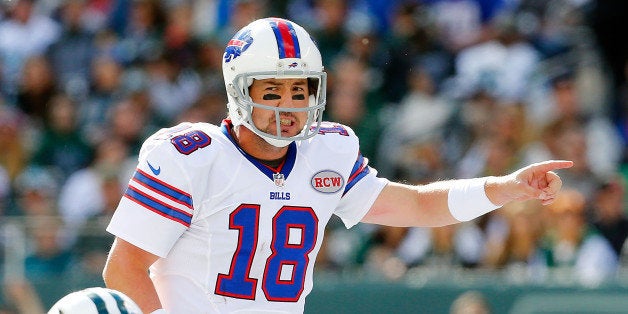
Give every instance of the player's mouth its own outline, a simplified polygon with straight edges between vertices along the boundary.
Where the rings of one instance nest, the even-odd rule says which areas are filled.
[[[280,121],[280,125],[283,126],[291,126],[295,123],[290,119],[286,118],[281,118]]]
[[[298,122],[296,118],[292,116],[286,115],[282,115],[280,118],[279,123],[280,121],[281,136],[286,136],[288,137],[296,135],[300,130],[297,130]],[[276,125],[274,120],[271,125]]]

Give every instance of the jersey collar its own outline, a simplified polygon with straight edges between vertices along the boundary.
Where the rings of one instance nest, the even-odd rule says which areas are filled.
[[[286,180],[294,166],[296,159],[297,146],[295,142],[289,143],[286,159],[276,168],[270,167],[262,163],[256,158],[245,152],[237,143],[229,130],[232,128],[232,122],[228,119],[224,119],[221,125],[221,129],[223,133],[234,145],[243,156],[256,167],[272,181],[274,181],[274,174],[282,174]]]

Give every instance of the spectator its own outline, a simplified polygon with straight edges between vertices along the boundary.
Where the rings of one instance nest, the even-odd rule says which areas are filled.
[[[72,253],[65,245],[66,244],[63,240],[63,225],[61,220],[54,216],[42,216],[29,220],[27,232],[31,241],[31,248],[25,259],[25,271],[27,279],[34,282],[46,279],[62,279],[73,266],[76,261]]]
[[[469,0],[457,1],[459,0],[440,0],[429,2],[429,17],[432,18],[436,29],[437,35],[441,40],[448,51],[457,54],[460,50],[477,43],[484,39],[484,33],[487,32],[485,23],[482,19],[482,13],[479,1]]]
[[[452,173],[447,174],[447,161],[442,154],[445,148],[443,142],[445,136],[444,127],[453,118],[455,105],[437,93],[436,82],[432,74],[425,66],[417,65],[409,76],[410,90],[403,98],[398,106],[393,106],[389,110],[394,111],[388,120],[383,123],[384,127],[383,136],[386,140],[381,142],[378,149],[378,158],[382,165],[378,170],[385,175],[390,175],[416,182],[423,182],[445,177],[449,177]]]
[[[628,218],[626,217],[625,196],[625,185],[624,178],[620,176],[614,176],[600,184],[596,190],[591,202],[593,219],[593,225],[610,243],[618,257],[621,257],[626,240],[628,236]]]
[[[420,53],[432,46],[429,40],[434,38],[428,35],[426,24],[419,23],[415,16],[421,16],[425,11],[421,5],[417,3],[401,3],[393,12],[389,33],[386,38],[382,38],[383,43],[387,48],[390,54],[389,63],[383,70],[384,77],[382,81],[383,88],[387,98],[393,103],[398,103],[410,88],[408,81],[410,77],[409,74],[413,69],[413,60]]]
[[[222,80],[222,61],[224,50],[221,44],[219,43],[217,38],[210,38],[201,43],[198,49],[198,54],[196,58],[196,64],[194,68],[196,70],[200,77],[204,91],[214,94],[222,94],[223,85]]]
[[[196,103],[181,113],[173,123],[176,124],[187,121],[188,122],[209,122],[220,123],[225,118],[227,114],[225,111],[224,105],[226,102],[226,98],[224,97],[224,93],[206,92],[201,97]]]
[[[458,176],[467,177],[486,175],[494,175],[512,170],[518,166],[520,162],[519,152],[526,140],[528,131],[525,113],[520,105],[507,103],[489,103],[484,104],[489,106],[491,115],[488,122],[480,117],[472,126],[475,130],[476,137],[471,139],[470,145],[467,149],[456,169]],[[482,103],[469,103],[473,105],[482,105]]]
[[[89,31],[94,33],[96,32],[110,27],[109,22],[114,19],[112,11],[116,5],[125,5],[125,1],[105,0],[96,1],[92,0],[86,0],[82,9],[81,20],[84,28]]]
[[[80,0],[69,0],[62,3],[59,14],[62,30],[59,40],[50,46],[46,55],[49,59],[60,89],[72,97],[81,99],[86,98],[90,84],[90,74],[89,70],[96,53],[94,33],[88,29],[86,24],[87,10],[90,1]]]
[[[344,26],[345,21],[348,15],[349,8],[349,4],[343,1],[327,0],[316,0],[314,4],[313,12],[315,17],[312,27],[312,36],[317,39],[317,45],[323,57],[323,65],[327,66],[332,65],[348,39],[348,35]],[[328,85],[333,86],[333,84]]]
[[[84,139],[77,126],[77,108],[70,98],[62,94],[57,94],[47,105],[47,112],[46,116],[48,123],[45,128],[42,135],[41,143],[37,148],[30,163],[47,167],[51,167],[58,171],[62,177],[62,182],[66,180],[72,173],[87,166],[92,158],[93,150],[89,144]]]
[[[126,65],[140,65],[152,59],[155,55],[159,55],[163,50],[163,43],[162,38],[166,23],[166,16],[163,1],[155,0],[142,0],[129,2],[119,1],[117,9],[121,9],[121,11],[114,10],[113,14],[121,14],[118,25],[114,28],[120,41],[115,43],[115,49],[113,57],[115,57],[116,61]],[[127,11],[125,6],[130,6]]]
[[[218,11],[219,1],[209,0],[200,0],[192,2],[193,9],[192,10],[193,15],[192,20],[194,36],[198,38],[207,38],[216,35],[216,31],[218,27]]]
[[[477,141],[496,135],[489,132],[492,124],[492,113],[499,109],[499,102],[496,98],[484,89],[478,89],[467,97],[461,98],[456,106],[452,120],[448,127],[444,130],[447,142],[448,160],[453,161],[461,159]],[[461,169],[466,165],[458,164]],[[458,174],[464,176],[469,174]]]
[[[9,300],[7,305],[0,303],[0,313],[5,314],[41,313],[45,313],[45,308],[40,299],[37,292],[31,283],[26,280],[18,280],[16,281],[8,281],[3,283],[2,292],[7,300]]]
[[[376,153],[377,145],[381,131],[381,127],[378,114],[379,110],[378,106],[382,100],[381,96],[376,89],[371,89],[371,78],[368,68],[368,64],[363,61],[354,58],[348,55],[343,55],[336,60],[330,73],[331,79],[335,82],[329,86],[336,86],[336,88],[330,88],[328,99],[328,108],[325,112],[331,120],[350,126],[360,137],[361,154],[370,159],[372,164],[376,164]]]
[[[547,278],[548,267],[541,243],[543,234],[542,209],[538,202],[527,202],[525,203],[508,205],[500,212],[490,216],[487,226],[486,244],[483,265],[491,269],[505,270],[514,282],[541,282]]]
[[[484,235],[477,222],[471,221],[455,226],[448,226],[437,228],[432,231],[432,252],[427,262],[438,267],[443,265],[462,266],[466,268],[476,268],[480,263],[483,255],[484,247]]]
[[[398,280],[404,275],[408,268],[403,261],[396,255],[396,251],[407,232],[406,228],[383,226],[379,226],[372,236],[371,242],[366,253],[364,263],[364,267],[374,274],[379,275],[388,280]]]
[[[365,255],[365,267],[376,274],[380,274],[389,279],[399,279],[409,268],[420,266],[442,269],[447,269],[451,267],[457,267],[474,268],[480,265],[484,250],[484,233],[474,221],[458,225],[453,225],[435,228],[404,228],[380,227],[372,233]]]
[[[585,149],[584,155],[592,172],[599,177],[605,177],[612,174],[617,169],[623,153],[623,143],[618,131],[613,124],[611,120],[599,113],[592,113],[585,110],[583,102],[583,96],[580,92],[575,74],[568,72],[553,79],[552,84],[552,96],[554,112],[554,119],[559,120],[563,120],[576,125],[583,130],[583,135],[587,146],[596,149]]]
[[[553,134],[554,138],[559,134],[563,134],[573,141],[571,145],[564,145],[566,138],[554,143],[546,143],[544,148],[532,146],[526,153],[528,159],[526,161],[536,160],[548,154],[557,154],[559,149],[562,150],[561,154],[568,153],[568,150],[579,150],[571,153],[580,160],[575,163],[580,166],[569,171],[573,172],[586,170],[592,176],[603,178],[613,174],[618,168],[623,156],[624,144],[619,131],[608,117],[603,114],[603,109],[588,110],[584,107],[582,89],[578,85],[577,73],[570,71],[564,71],[550,80],[549,101],[550,111],[538,119],[533,119],[537,128]],[[587,198],[591,196],[593,189],[588,187],[586,192]]]
[[[590,22],[591,30],[596,34],[595,39],[597,43],[604,62],[604,69],[610,71],[610,82],[611,112],[616,116],[624,117],[628,116],[628,108],[622,105],[622,97],[627,96],[621,94],[621,89],[625,87],[628,82],[627,69],[628,71],[628,45],[621,38],[621,32],[617,32],[616,30],[625,28],[628,21],[628,6],[625,1],[617,0],[595,1],[590,13],[591,17],[588,21]]]
[[[390,34],[382,39],[387,45],[390,56],[388,62],[384,67],[383,91],[387,94],[387,99],[394,103],[398,103],[406,94],[412,92],[409,80],[415,72],[427,72],[432,80],[433,88],[435,93],[441,93],[441,86],[446,77],[450,76],[453,69],[453,53],[445,49],[443,42],[444,38],[437,36],[435,20],[429,15],[428,4],[415,2],[407,2],[399,5],[395,11]]]
[[[74,252],[79,260],[79,264],[74,275],[83,281],[87,280],[102,283],[102,273],[110,246],[114,238],[112,235],[104,231],[110,220],[118,204],[119,200],[123,193],[123,189],[120,178],[113,173],[103,175],[100,192],[103,200],[102,207],[93,214],[86,218],[85,222],[79,227],[80,230],[77,236],[77,241],[74,247]]]
[[[142,142],[147,136],[148,132],[154,131],[155,126],[150,121],[152,111],[143,98],[143,92],[126,97],[111,107],[108,113],[107,125],[109,125],[108,136],[112,136],[124,141],[129,149],[129,155],[135,155],[139,154],[139,150]],[[161,122],[167,125],[171,123]]]
[[[196,102],[200,96],[201,90],[201,79],[197,72],[183,66],[176,57],[168,52],[158,56],[147,65],[148,83],[148,92],[150,97],[152,109],[158,120],[163,121],[167,125],[172,123],[171,119]]]
[[[545,230],[546,241],[543,245],[547,253],[547,260],[550,267],[559,270],[557,280],[570,280],[574,279],[577,283],[589,286],[596,286],[614,277],[618,268],[618,258],[610,243],[602,236],[592,231],[586,222],[585,209],[586,202],[584,195],[576,190],[566,189],[558,194],[553,204],[549,206],[551,215],[549,219],[551,225]]]
[[[17,106],[32,119],[35,124],[40,127],[48,123],[47,118],[47,106],[50,101],[57,92],[56,79],[49,62],[43,55],[36,55],[26,59],[22,69],[21,76],[18,88],[17,102]]]
[[[129,149],[126,143],[122,140],[116,137],[107,137],[96,149],[94,161],[89,166],[73,173],[61,188],[59,199],[59,212],[62,217],[65,224],[68,228],[70,241],[74,243],[81,227],[90,217],[102,214],[106,207],[106,199],[104,194],[103,185],[109,180],[114,177],[121,181],[125,186],[131,176],[125,172],[125,164],[129,158]],[[83,197],[88,194],[91,197]]]
[[[468,95],[477,89],[483,89],[494,96],[501,100],[516,101],[523,100],[530,89],[529,83],[538,66],[540,59],[539,54],[531,44],[522,38],[521,33],[512,22],[504,22],[508,19],[495,21],[496,35],[488,40],[462,49],[455,58],[456,81],[461,95]]]
[[[238,0],[236,1],[219,1],[218,15],[218,19],[216,35],[218,35],[221,45],[226,44],[231,39],[228,34],[236,34],[234,33],[252,21],[267,15],[266,13],[270,4],[265,0],[259,0],[255,1],[251,0]]]
[[[164,52],[173,56],[173,60],[182,68],[189,69],[195,64],[195,58],[198,50],[199,42],[194,36],[193,27],[193,4],[186,2],[179,2],[171,5],[167,13],[167,23],[164,32],[163,40],[164,42]]]
[[[123,69],[119,63],[109,56],[105,55],[101,55],[93,60],[91,67],[91,84],[88,97],[80,104],[79,111],[80,114],[79,123],[81,129],[90,143],[94,144],[100,141],[108,128],[107,123],[107,114],[111,107],[117,102],[124,98],[122,87],[123,79]]]
[[[14,181],[16,202],[15,207],[11,212],[15,215],[30,217],[35,217],[56,215],[58,213],[56,204],[59,181],[58,177],[52,170],[36,166],[28,166]]]
[[[23,140],[24,134],[27,134],[26,129],[25,120],[19,111],[1,102],[0,103],[0,147],[2,147],[2,152],[0,155],[0,166],[4,168],[11,182],[18,176],[27,165],[29,148]]]
[[[46,49],[58,39],[60,31],[59,25],[52,19],[48,16],[39,14],[33,10],[34,0],[17,0],[3,3],[7,8],[8,17],[0,22],[0,62],[3,66],[1,75],[2,81],[2,91],[8,95],[15,96],[17,93],[17,88],[21,75],[22,68],[28,58],[45,53]]]

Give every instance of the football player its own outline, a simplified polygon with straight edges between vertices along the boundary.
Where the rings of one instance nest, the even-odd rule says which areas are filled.
[[[332,214],[339,216],[348,228],[360,222],[397,226],[439,226],[470,220],[512,201],[539,199],[546,205],[553,200],[562,183],[553,170],[572,166],[570,161],[549,161],[528,166],[506,176],[446,181],[419,186],[399,184],[376,176],[377,172],[360,153],[358,138],[349,127],[336,123],[321,121],[326,102],[326,78],[319,51],[309,34],[294,22],[279,18],[265,18],[253,22],[239,31],[228,43],[223,57],[223,71],[228,99],[228,118],[219,126],[206,123],[185,123],[159,131],[146,140],[140,152],[137,168],[107,230],[116,236],[103,275],[107,286],[128,294],[147,313],[303,313],[305,299],[312,289],[314,262],[323,241],[323,231]]]

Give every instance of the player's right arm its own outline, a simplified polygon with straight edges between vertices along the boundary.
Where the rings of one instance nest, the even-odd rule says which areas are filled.
[[[107,228],[116,237],[109,254],[103,275],[107,287],[123,292],[133,299],[146,314],[163,307],[149,274],[149,269],[160,257],[165,258],[179,238],[187,229],[191,223],[194,211],[190,180],[185,170],[180,164],[180,159],[184,158],[201,144],[209,145],[209,137],[191,124],[182,124],[175,127],[161,130],[145,141],[139,155],[137,168]]]
[[[116,238],[108,256],[106,264],[103,271],[103,278],[107,287],[113,289],[123,292],[138,304],[144,313],[150,313],[158,309],[163,308],[148,273],[148,269],[159,257],[141,249],[119,238]]]

